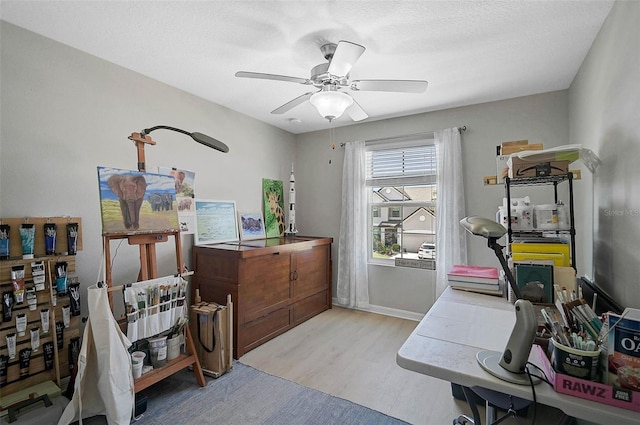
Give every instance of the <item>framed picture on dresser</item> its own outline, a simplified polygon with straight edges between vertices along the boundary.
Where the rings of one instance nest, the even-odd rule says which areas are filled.
[[[211,244],[234,241],[238,241],[239,237],[237,220],[236,205],[235,201],[224,201],[195,199],[196,222],[195,245]]]
[[[246,240],[265,239],[265,232],[264,221],[261,212],[254,212],[250,213],[239,213],[239,220],[240,240]]]

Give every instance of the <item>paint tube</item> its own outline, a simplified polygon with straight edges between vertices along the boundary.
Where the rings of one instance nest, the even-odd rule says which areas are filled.
[[[80,283],[75,283],[69,284],[69,294],[71,313],[74,316],[78,316],[81,314],[80,291]]]
[[[78,223],[67,223],[67,237],[68,251],[68,255],[76,255],[77,251],[78,231]]]
[[[33,352],[37,352],[39,347],[40,347],[40,331],[39,327],[35,327],[30,330],[30,336],[31,348]]]
[[[64,335],[64,326],[63,322],[59,321],[57,321],[55,325],[56,332],[57,346],[59,350],[63,349],[64,347],[64,339],[63,341]]]
[[[10,359],[14,359],[16,356],[16,338],[17,340],[16,334],[12,333],[6,335],[7,348],[8,354]]]
[[[26,293],[27,303],[30,311],[35,311],[37,308],[37,297],[36,292],[34,287],[33,287],[26,289]]]
[[[26,334],[26,330],[28,322],[28,320],[26,314],[22,313],[16,315],[16,326],[17,334],[20,338]]]
[[[50,320],[50,313],[49,309],[44,309],[40,310],[40,312],[41,324],[43,333],[47,333],[49,332]]]
[[[36,291],[40,291],[45,290],[46,277],[44,261],[36,261],[31,263],[32,277]]]
[[[35,228],[33,224],[22,224],[20,228],[20,232],[22,248],[22,259],[33,259],[34,257]]]
[[[46,255],[55,255],[56,251],[56,243],[57,227],[55,223],[44,223],[45,247],[45,251]]]
[[[53,369],[54,365],[54,346],[53,342],[49,341],[43,344],[43,354],[45,366],[45,370],[49,370]]]
[[[2,299],[3,321],[6,322],[12,322],[12,309],[14,302],[13,291],[4,291],[2,294]]]
[[[80,349],[80,337],[75,337],[70,339],[69,345],[68,356],[69,356],[68,361],[69,370],[72,371],[74,366],[78,360]]]
[[[20,376],[21,379],[25,378],[29,376],[29,369],[31,357],[32,350],[29,348],[25,348],[20,350],[19,354]]]
[[[63,307],[62,305],[63,324],[65,328],[69,328],[70,324],[70,306],[68,305],[64,305]]]
[[[10,226],[5,224],[0,224],[0,260],[6,260],[10,258]]]
[[[8,369],[8,365],[9,357],[6,355],[0,355],[0,388],[4,387],[6,385],[7,381]]]
[[[24,274],[24,265],[19,265],[17,266],[12,266],[11,275],[12,282],[14,291],[13,293],[16,304],[22,304],[24,301],[24,294],[25,290],[24,285],[25,285]]]
[[[67,292],[67,284],[68,280],[67,271],[67,262],[56,262],[55,267],[56,283],[58,295],[65,295]]]
[[[52,290],[52,305],[53,307],[57,306],[57,290],[58,289],[54,288]]]

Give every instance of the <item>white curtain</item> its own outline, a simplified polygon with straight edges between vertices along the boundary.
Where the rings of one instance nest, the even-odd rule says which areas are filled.
[[[346,143],[343,171],[341,224],[340,228],[338,258],[337,291],[336,297],[339,305],[355,308],[369,308],[367,257],[368,238],[367,229],[367,192],[365,186],[365,141]]]
[[[437,160],[437,186],[436,221],[437,225],[436,236],[436,298],[440,296],[447,285],[447,273],[453,264],[467,264],[466,233],[459,222],[465,215],[465,205],[464,194],[460,132],[458,127],[435,132],[434,136],[435,140]]]

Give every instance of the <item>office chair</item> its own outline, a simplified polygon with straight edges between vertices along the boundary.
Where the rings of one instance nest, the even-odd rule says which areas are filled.
[[[480,415],[476,404],[474,400],[474,395],[476,395],[485,401],[486,413],[485,419],[487,425],[496,425],[509,418],[513,418],[518,423],[522,423],[518,417],[518,412],[528,408],[532,402],[528,400],[484,388],[480,387],[475,387],[471,388],[462,386],[462,390],[473,415],[473,419],[463,414],[453,420],[453,425],[482,425]],[[497,408],[506,411],[504,415],[497,419]]]

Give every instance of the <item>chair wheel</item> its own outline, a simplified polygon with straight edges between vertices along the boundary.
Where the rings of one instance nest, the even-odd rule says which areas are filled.
[[[470,418],[465,415],[461,415],[458,417],[453,419],[453,425],[473,425],[474,421]]]

